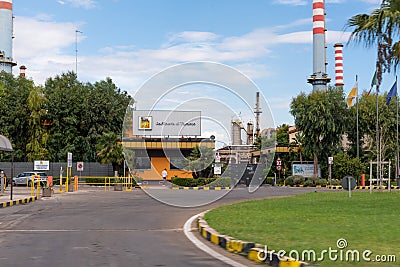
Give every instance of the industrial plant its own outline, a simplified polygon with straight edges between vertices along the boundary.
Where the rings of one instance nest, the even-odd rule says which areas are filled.
[[[191,177],[191,172],[178,168],[174,158],[180,155],[187,157],[196,146],[205,146],[214,150],[219,162],[226,165],[241,164],[263,164],[263,154],[275,152],[275,148],[263,148],[255,147],[255,143],[260,137],[273,139],[276,128],[261,129],[261,117],[263,112],[260,106],[260,92],[256,92],[253,112],[255,123],[243,121],[239,118],[234,118],[230,121],[231,129],[230,144],[215,150],[215,137],[201,138],[201,111],[181,111],[155,110],[134,111],[131,127],[127,131],[127,136],[122,140],[124,147],[134,152],[136,159],[136,167],[141,170],[140,174],[143,179],[158,179],[162,169],[167,168],[170,174],[182,177]],[[325,11],[324,0],[313,0],[313,71],[306,81],[312,85],[313,90],[327,90],[327,85],[331,80],[327,73]],[[12,50],[13,46],[13,7],[12,0],[0,0],[0,71],[12,72],[12,68],[17,65],[13,58]],[[336,87],[343,87],[343,44],[335,44],[335,63]],[[25,77],[25,66],[20,66],[20,76]],[[276,151],[281,152],[288,152],[287,149],[278,147]],[[292,127],[291,134],[296,133],[296,128]]]

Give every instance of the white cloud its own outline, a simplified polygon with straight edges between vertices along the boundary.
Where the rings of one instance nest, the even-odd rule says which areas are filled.
[[[339,3],[343,3],[347,1],[345,0],[327,0],[326,3],[328,4],[333,3],[337,3],[335,4]]]
[[[286,5],[292,5],[296,6],[303,5],[307,5],[308,3],[307,1],[303,0],[276,0],[275,3]]]
[[[382,2],[382,0],[363,0],[361,1],[366,3],[380,5]]]
[[[169,66],[180,63],[194,61],[203,61],[224,62],[236,67],[252,79],[267,77],[274,73],[265,61],[259,59],[272,56],[275,46],[283,44],[297,44],[312,43],[312,36],[311,31],[302,31],[280,34],[280,29],[291,29],[284,25],[280,27],[257,29],[240,36],[221,36],[211,32],[202,32],[186,31],[170,35],[167,41],[155,49],[139,49],[133,45],[115,46],[104,47],[92,56],[78,55],[78,75],[80,80],[87,81],[97,81],[110,76],[118,86],[131,92],[138,88],[148,77]],[[19,64],[27,67],[27,76],[32,78],[36,83],[43,84],[46,78],[68,71],[75,70],[75,30],[81,28],[79,24],[70,22],[62,23],[51,21],[51,17],[43,15],[37,18],[16,17],[15,21],[14,58]],[[347,40],[348,33],[328,31],[326,40],[331,43]],[[304,24],[306,20],[298,20],[287,25],[299,25]],[[89,38],[80,33],[78,41]]]
[[[186,31],[175,34],[170,34],[168,44],[173,44],[185,42],[204,42],[216,40],[219,36],[211,32],[206,32],[190,31]]]
[[[62,5],[70,4],[74,7],[80,8],[80,7],[88,9],[94,8],[96,6],[96,2],[92,0],[61,0],[57,2]]]

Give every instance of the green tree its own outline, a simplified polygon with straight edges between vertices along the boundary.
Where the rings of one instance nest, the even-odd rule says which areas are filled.
[[[47,111],[48,109],[47,118],[51,123],[49,130],[50,134],[48,142],[50,156],[52,161],[65,161],[67,157],[67,152],[72,152],[75,160],[87,161],[86,153],[90,148],[89,141],[82,129],[85,126],[83,117],[87,115],[87,104],[86,100],[89,96],[89,92],[85,89],[83,84],[76,79],[76,75],[71,71],[47,80],[45,86],[45,94],[48,100]]]
[[[90,161],[95,161],[97,150],[96,145],[103,134],[111,132],[120,135],[122,131],[122,124],[127,106],[132,98],[125,92],[117,88],[110,78],[93,84],[83,84],[76,79],[75,73],[70,72],[46,80],[45,93],[48,99],[48,111],[47,115],[48,119],[51,123],[49,141],[49,150],[53,161],[61,161],[66,160],[67,152],[73,152],[75,160]]]
[[[376,131],[376,95],[368,95],[365,91],[359,99],[358,110],[359,108],[359,133],[360,141],[359,145],[361,158],[362,157],[367,161],[376,159],[376,137],[375,139]],[[395,101],[391,101],[390,105],[386,105],[386,95],[378,95],[379,121],[380,128],[379,131],[381,139],[382,153],[382,159],[386,159],[394,156],[395,151],[396,115],[396,106]],[[346,127],[346,131],[351,147],[350,146],[349,154],[355,157],[356,153],[357,134],[356,133],[356,111],[354,105],[349,111],[349,119]]]
[[[294,117],[296,126],[304,135],[304,147],[305,151],[313,155],[314,163],[314,174],[317,175],[319,157],[326,158],[337,150],[340,145],[345,129],[345,125],[347,117],[347,110],[343,90],[330,87],[326,90],[316,90],[309,94],[302,93],[291,101],[290,112]]]
[[[297,132],[295,133],[295,137],[293,141],[292,143],[291,141],[291,148],[296,147],[297,147],[297,154],[298,152],[300,162],[302,162],[303,161],[304,149],[303,145],[304,141],[304,136],[302,132]]]
[[[289,146],[289,126],[286,124],[281,124],[283,125],[279,126],[276,132],[276,137],[277,145],[280,146]]]
[[[214,152],[212,148],[210,148],[203,146],[195,146],[192,151],[189,157],[187,158],[186,169],[192,171],[192,175],[194,179],[201,178],[206,178],[211,177],[212,173],[212,167],[211,165],[214,160]]]
[[[353,177],[357,180],[360,178],[362,173],[365,173],[366,167],[364,166],[366,165],[361,162],[360,158],[353,158],[349,155],[346,153],[340,153],[334,156],[334,163],[332,166],[332,177],[336,179],[341,179],[346,176],[349,175]]]
[[[363,43],[367,47],[377,47],[377,54],[376,69],[378,84],[377,83],[378,89],[382,79],[382,74],[386,71],[390,72],[392,66],[396,67],[398,65],[400,57],[400,44],[398,40],[394,42],[393,38],[399,38],[398,34],[400,29],[400,2],[397,0],[383,0],[381,4],[380,8],[375,9],[369,14],[359,14],[352,17],[348,20],[346,26],[354,28],[354,29],[349,39],[349,43],[353,42],[358,43]]]
[[[28,139],[28,143],[26,148],[27,156],[28,160],[31,161],[43,159],[46,159],[48,152],[46,145],[47,145],[48,134],[42,123],[42,117],[46,114],[45,105],[45,98],[41,87],[36,87],[31,90],[27,100],[28,108],[31,113],[29,118]]]
[[[0,94],[1,98],[0,115],[0,133],[9,138],[13,145],[15,161],[27,161],[26,151],[28,140],[27,136],[29,127],[29,118],[31,113],[27,103],[28,97],[31,91],[34,87],[33,81],[20,77],[15,78],[12,74],[2,71],[0,74]],[[8,153],[3,156],[2,160],[11,160],[9,153]]]
[[[103,133],[98,142],[96,146],[97,150],[97,157],[100,163],[104,164],[111,163],[113,167],[113,171],[119,171],[119,168],[122,163],[124,159],[122,146],[120,138],[115,133],[111,132],[106,132],[108,133]]]

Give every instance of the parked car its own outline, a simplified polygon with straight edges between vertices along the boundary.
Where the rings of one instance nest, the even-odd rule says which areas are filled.
[[[33,178],[35,175],[34,181],[34,185],[36,185],[40,180],[40,184],[42,187],[46,185],[47,183],[47,174],[43,172],[24,172],[22,173],[21,173],[17,176],[13,178],[13,185],[25,185],[31,186],[32,180],[33,182]]]

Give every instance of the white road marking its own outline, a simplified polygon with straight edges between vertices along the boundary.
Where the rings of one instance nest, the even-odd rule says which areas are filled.
[[[200,249],[202,250],[211,256],[231,266],[236,267],[247,267],[247,266],[237,262],[227,257],[220,254],[220,253],[216,252],[207,246],[202,242],[193,234],[191,230],[192,230],[191,226],[195,219],[205,213],[204,212],[193,216],[188,220],[185,223],[183,228],[186,236],[190,241]]]

